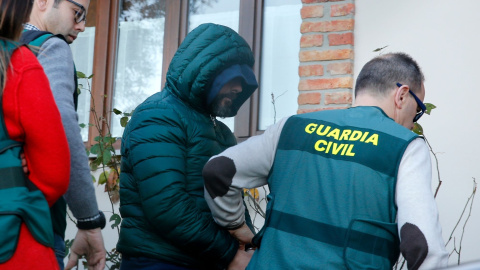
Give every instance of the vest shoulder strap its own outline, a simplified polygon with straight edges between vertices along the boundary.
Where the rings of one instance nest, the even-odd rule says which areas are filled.
[[[56,37],[66,42],[65,38],[61,35],[55,35],[52,33],[47,31],[29,30],[24,30],[22,33],[20,40],[21,43],[24,44],[31,46],[40,47],[48,40],[53,37]],[[38,54],[38,50],[32,50],[36,56]]]

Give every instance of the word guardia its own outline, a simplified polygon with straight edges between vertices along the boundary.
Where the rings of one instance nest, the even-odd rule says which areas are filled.
[[[371,134],[367,131],[354,130],[350,129],[344,129],[334,128],[333,130],[331,126],[320,125],[313,123],[309,123],[305,128],[305,132],[309,134],[316,134],[325,137],[326,139],[317,140],[314,146],[315,150],[321,152],[330,153],[334,155],[351,156],[355,156],[355,153],[353,152],[354,144],[348,142],[354,141],[358,141],[362,142],[366,144],[370,143],[375,146],[377,146],[379,137],[376,133]],[[340,142],[335,142],[331,140],[327,140],[327,138],[331,138],[335,140]],[[341,143],[340,141],[345,141],[345,143]]]

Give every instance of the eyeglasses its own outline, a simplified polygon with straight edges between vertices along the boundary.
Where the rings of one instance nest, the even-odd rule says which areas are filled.
[[[86,24],[86,10],[83,5],[80,4],[72,0],[65,0],[75,5],[80,8],[80,11],[76,11],[75,14],[75,22],[77,23],[81,23],[79,22],[85,21]]]
[[[417,104],[417,112],[413,120],[413,122],[417,122],[422,116],[426,110],[426,107],[424,103],[423,103],[410,89],[409,92],[414,98]],[[396,84],[398,87],[402,87],[403,85],[399,83],[396,83]]]

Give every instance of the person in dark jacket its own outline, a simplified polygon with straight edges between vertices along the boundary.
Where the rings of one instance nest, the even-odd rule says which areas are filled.
[[[254,62],[253,53],[245,40],[228,27],[212,24],[203,24],[188,34],[173,58],[167,73],[166,84],[162,91],[151,96],[136,108],[123,134],[121,150],[122,158],[120,181],[120,212],[123,218],[117,250],[122,253],[122,269],[245,269],[252,252],[246,252],[240,243],[229,232],[215,223],[203,195],[204,185],[202,169],[209,158],[236,144],[236,139],[228,127],[215,117],[233,117],[258,86],[252,69]],[[245,210],[246,221],[251,228],[251,220]]]

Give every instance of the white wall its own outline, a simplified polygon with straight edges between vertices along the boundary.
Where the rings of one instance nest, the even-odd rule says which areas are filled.
[[[429,115],[424,116],[420,121],[426,135],[438,157],[440,164],[440,174],[443,182],[437,198],[444,239],[447,240],[460,215],[473,187],[472,177],[480,181],[480,159],[476,153],[480,153],[480,109],[477,102],[480,97],[479,87],[480,64],[480,17],[478,13],[480,1],[474,0],[459,0],[455,1],[437,0],[384,0],[380,1],[368,0],[357,0],[355,4],[355,78],[366,61],[379,54],[374,49],[389,45],[381,52],[406,52],[416,59],[422,68],[426,77],[426,102],[432,103],[438,107]],[[461,263],[480,259],[479,249],[480,245],[480,201],[478,197],[473,204],[472,215],[467,224],[461,251]],[[456,236],[458,246],[464,221],[462,220]],[[449,260],[450,265],[457,264],[457,257],[454,253]],[[437,176],[434,169],[434,178],[432,182],[432,190],[436,187]],[[454,248],[451,242],[446,249],[450,251]]]

